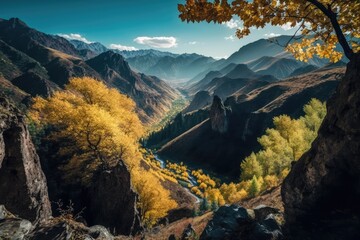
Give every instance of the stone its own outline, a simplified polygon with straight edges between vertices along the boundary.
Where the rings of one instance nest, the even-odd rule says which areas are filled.
[[[268,215],[273,214],[278,214],[279,212],[279,210],[275,208],[269,207],[264,205],[260,205],[255,208],[254,209],[255,216],[258,221],[264,220]]]
[[[17,109],[10,104],[4,99],[0,99],[0,197],[0,204],[5,205],[10,211],[18,216],[29,220],[34,223],[47,220],[52,215],[48,194],[46,178],[42,170],[39,157],[32,142],[30,135],[22,115],[20,115]]]
[[[213,131],[218,132],[222,134],[227,132],[228,130],[228,118],[229,110],[225,108],[225,107],[220,97],[219,97],[215,95],[213,99],[213,102],[210,108],[210,116],[211,126]]]
[[[25,237],[30,231],[32,229],[32,225],[30,221],[17,218],[9,218],[1,220],[0,221],[0,239],[12,239],[21,240],[25,238]]]
[[[86,191],[86,200],[83,206],[85,207],[84,214],[84,218],[89,225],[102,225],[109,229],[114,234],[129,235],[139,230],[140,226],[139,215],[137,209],[136,209],[137,195],[132,188],[130,174],[125,165],[121,162],[119,165],[107,171],[102,171],[99,173],[94,175],[93,179]]]
[[[339,85],[335,94],[327,103],[328,112],[318,132],[318,136],[313,143],[311,149],[300,158],[293,166],[282,186],[282,196],[285,208],[286,234],[288,239],[325,239],[329,240],[336,239],[360,239],[360,209],[359,205],[360,199],[360,54],[355,54],[354,58],[348,63],[345,76]]]
[[[283,237],[280,226],[275,219],[274,215],[270,214],[261,220],[252,215],[256,215],[255,211],[254,211],[235,205],[220,207],[218,211],[215,212],[212,221],[211,219],[201,235],[200,239],[205,240],[233,240],[237,239],[246,240],[281,240]],[[266,205],[261,208],[265,209]]]

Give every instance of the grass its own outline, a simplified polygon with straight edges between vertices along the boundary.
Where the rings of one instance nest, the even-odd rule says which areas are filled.
[[[180,113],[188,104],[188,100],[181,96],[181,97],[173,101],[172,105],[170,109],[162,120],[159,122],[151,126],[149,130],[149,133],[160,130],[173,120],[179,112]]]

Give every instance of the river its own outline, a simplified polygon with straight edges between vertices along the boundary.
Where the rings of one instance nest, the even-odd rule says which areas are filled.
[[[191,173],[191,170],[187,170],[189,175],[189,177],[188,179],[191,186],[197,186],[198,184],[195,178]],[[196,202],[194,203],[199,203],[203,200],[191,192],[189,188],[182,185],[183,184],[178,184],[180,185],[191,195],[196,199]],[[157,161],[160,162],[160,166],[163,170],[166,166],[166,162],[159,157],[159,156],[155,154],[154,156]]]

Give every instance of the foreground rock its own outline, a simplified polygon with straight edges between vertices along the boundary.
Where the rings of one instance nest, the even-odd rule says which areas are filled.
[[[2,97],[0,100],[0,204],[4,205],[12,212],[22,218],[26,218],[32,222],[46,221],[51,215],[51,208],[47,188],[47,182],[44,174],[41,168],[40,161],[30,137],[28,130],[24,122],[23,118],[15,108],[4,99]]]
[[[360,239],[360,209],[359,205],[360,199],[360,56],[358,53],[348,65],[346,74],[339,86],[333,98],[329,100],[327,105],[328,113],[311,148],[293,167],[290,173],[283,183],[282,193],[285,209],[286,224],[289,239]]]
[[[63,217],[48,220],[37,226],[33,226],[30,221],[16,217],[8,211],[6,209],[3,205],[0,205],[0,239],[12,239],[20,240],[24,239],[29,240],[62,240],[66,239],[107,240],[113,240],[114,238],[105,227],[99,226],[87,227],[81,223],[76,222],[69,218]]]
[[[277,213],[276,209],[269,210],[271,209],[265,206],[259,207],[256,211],[252,210],[249,210],[237,205],[233,205],[229,206],[221,206],[214,214],[213,219],[209,222],[200,238],[202,240],[231,240],[235,239],[248,240],[274,240],[283,239],[280,226],[275,218],[275,215],[270,212]],[[268,215],[264,213],[270,213]]]
[[[114,233],[118,234],[129,235],[138,231],[140,227],[140,219],[136,207],[137,199],[137,195],[133,190],[131,184],[130,174],[125,165],[122,163],[110,171],[104,171],[94,176],[94,180],[86,191],[87,191],[87,197],[83,207],[85,207],[84,214],[85,219],[89,225],[104,225]]]

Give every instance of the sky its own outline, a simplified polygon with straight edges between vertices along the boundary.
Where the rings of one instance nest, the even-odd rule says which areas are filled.
[[[88,42],[100,42],[107,47],[129,50],[154,48],[158,50],[176,53],[196,53],[217,58],[226,58],[243,46],[262,38],[267,38],[272,36],[293,34],[295,30],[286,25],[279,27],[268,26],[263,29],[253,29],[251,35],[239,40],[235,35],[236,29],[241,27],[241,20],[234,18],[225,24],[201,23],[190,23],[182,22],[178,17],[177,4],[186,2],[183,0],[0,0],[0,18],[8,19],[12,17],[18,17],[31,27],[49,34],[57,34],[67,38],[79,39]]]

